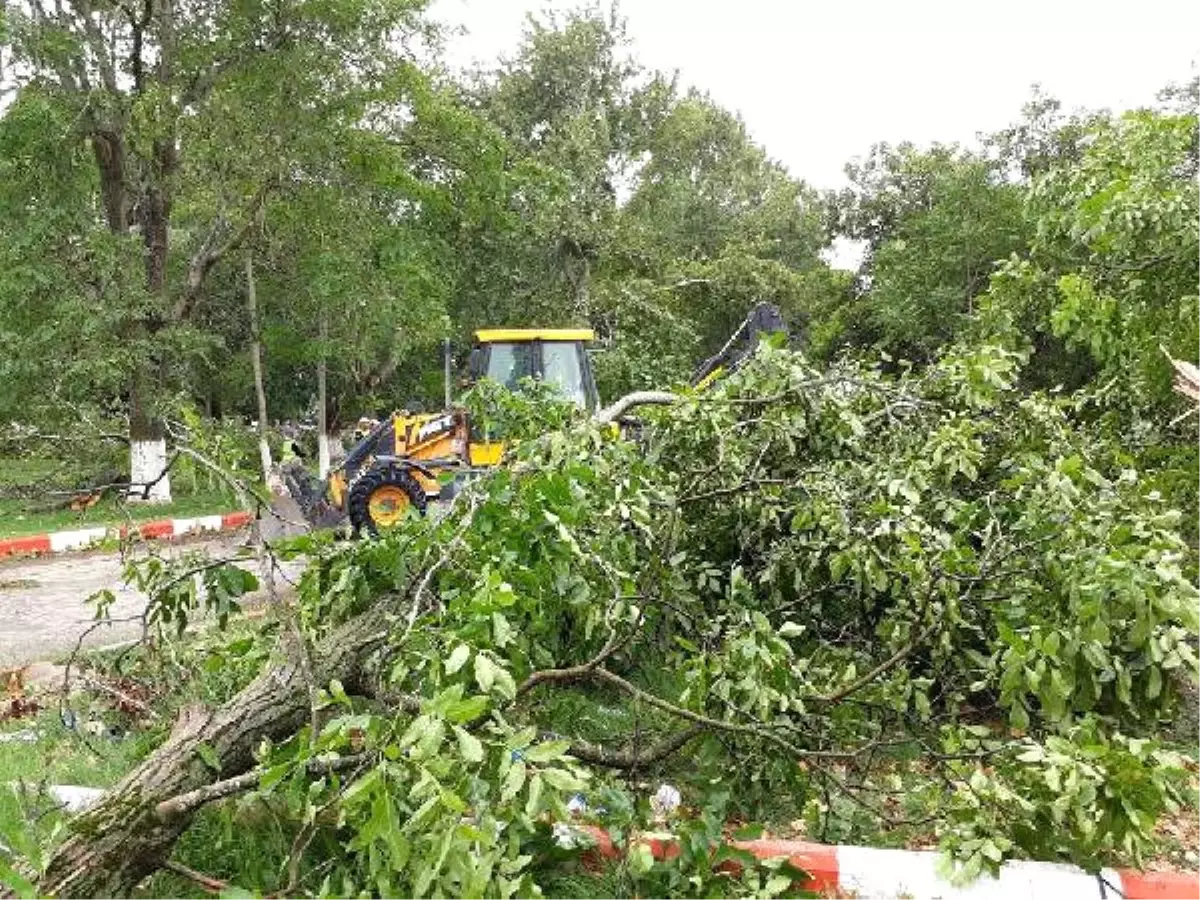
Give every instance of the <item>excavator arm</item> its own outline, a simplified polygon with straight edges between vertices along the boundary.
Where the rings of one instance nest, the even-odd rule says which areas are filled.
[[[693,375],[691,382],[693,386],[702,389],[724,374],[728,374],[740,368],[754,353],[762,337],[777,332],[789,333],[787,326],[778,307],[768,303],[760,303],[753,308],[719,351],[700,365]]]

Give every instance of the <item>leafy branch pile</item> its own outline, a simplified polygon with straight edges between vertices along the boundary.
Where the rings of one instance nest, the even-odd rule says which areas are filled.
[[[313,559],[300,582],[297,629],[282,628],[270,661],[230,703],[184,716],[164,745],[74,825],[43,874],[40,889],[68,895],[123,895],[160,866],[203,805],[249,789],[291,816],[297,831],[278,883],[254,887],[293,895],[529,896],[582,836],[563,829],[576,793],[619,840],[651,823],[645,786],[664,771],[684,787],[683,830],[718,840],[686,811],[727,797],[782,798],[819,821],[846,803],[897,829],[919,816],[966,878],[1015,855],[1089,864],[1140,857],[1157,817],[1177,803],[1181,761],[1152,737],[1175,708],[1178,674],[1195,677],[1196,591],[1184,572],[1192,564],[1174,511],[1131,470],[1105,466],[1112,455],[1072,424],[1064,400],[1016,389],[1023,358],[993,345],[952,351],[919,373],[888,374],[848,363],[817,371],[798,353],[765,344],[752,363],[711,390],[648,412],[635,440],[588,419],[548,432],[536,427],[539,408],[558,420],[563,410],[510,397],[493,399],[529,431],[508,466],[471,485],[441,518],[415,519],[382,540],[345,545],[312,535],[291,548]],[[727,891],[786,887],[750,872],[751,886],[718,879]],[[712,889],[709,881],[648,882],[678,893]],[[662,877],[646,858],[631,854],[634,876]],[[322,847],[319,865],[304,856],[314,841]]]

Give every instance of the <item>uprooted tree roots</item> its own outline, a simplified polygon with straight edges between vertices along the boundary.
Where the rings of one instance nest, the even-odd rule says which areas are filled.
[[[162,865],[199,807],[237,791],[281,792],[300,783],[297,842],[284,892],[509,895],[532,890],[537,849],[573,792],[605,780],[605,771],[666,765],[686,746],[695,784],[850,800],[881,823],[905,819],[885,784],[860,775],[898,755],[919,756],[927,784],[906,788],[908,800],[929,795],[928,819],[970,874],[1013,854],[1093,862],[1146,847],[1145,823],[1171,805],[1178,761],[1146,738],[1174,704],[1172,669],[1195,670],[1195,596],[1177,520],[1130,472],[1106,470],[1107,448],[1089,444],[1051,400],[1015,391],[1018,358],[990,347],[950,356],[923,375],[894,378],[850,368],[815,373],[797,354],[764,347],[751,365],[703,395],[656,397],[638,441],[617,440],[599,422],[582,422],[521,441],[512,463],[464,491],[441,519],[412,521],[380,540],[339,546],[310,540],[290,637],[254,681],[222,708],[185,715],[164,745],[73,824],[39,886],[58,895],[121,896]],[[557,734],[548,699],[567,693],[636,709],[647,724],[628,733]],[[330,809],[343,838],[321,884],[305,882],[298,856]],[[498,418],[524,401],[494,396]],[[513,421],[537,422],[537,409],[521,408]]]

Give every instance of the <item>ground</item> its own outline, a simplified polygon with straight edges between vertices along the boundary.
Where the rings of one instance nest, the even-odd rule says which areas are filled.
[[[69,652],[84,633],[95,626],[93,609],[83,602],[92,594],[103,589],[112,590],[118,600],[111,610],[112,623],[96,627],[84,639],[85,646],[96,647],[137,637],[142,625],[133,619],[145,609],[146,597],[122,581],[123,559],[118,552],[90,552],[61,554],[35,559],[0,561],[0,649],[0,670]],[[214,556],[231,556],[247,539],[246,529],[211,539],[156,544],[156,552],[173,555],[185,552],[203,551]],[[302,562],[285,563],[285,574],[293,578],[298,575]],[[252,595],[247,602],[254,603],[260,597]]]
[[[184,654],[185,663],[167,653],[124,655],[123,650],[139,637],[147,597],[121,579],[125,561],[118,552],[93,551],[0,562],[0,691],[5,692],[0,710],[0,785],[26,785],[32,789],[0,790],[0,847],[11,846],[24,855],[30,850],[21,841],[41,831],[30,826],[32,820],[50,827],[60,815],[37,791],[38,783],[109,787],[163,740],[179,706],[193,700],[219,705],[241,686],[240,676],[262,660],[237,660],[223,651],[231,636],[208,631],[203,621],[184,641],[200,652]],[[216,557],[234,555],[246,545],[249,528],[210,537],[140,545],[134,552],[170,556],[200,552]],[[147,896],[208,896],[190,883],[162,875],[147,887]],[[118,598],[109,611],[113,622],[98,626],[85,598],[107,588]],[[264,593],[257,590],[242,599],[250,614],[232,628],[258,629]],[[297,579],[304,561],[281,562],[280,595],[288,596],[288,581]],[[72,657],[82,637],[83,652],[72,662],[70,695],[63,699],[64,661]],[[193,838],[200,849],[211,845],[203,818]],[[206,632],[214,634],[222,646],[205,653]],[[272,522],[263,525],[270,538],[286,529]],[[255,571],[252,559],[243,567]]]

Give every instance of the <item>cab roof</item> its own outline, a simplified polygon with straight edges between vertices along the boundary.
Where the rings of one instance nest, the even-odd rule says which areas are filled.
[[[563,342],[589,342],[595,339],[594,331],[590,329],[551,329],[539,328],[519,329],[482,329],[475,332],[476,341],[483,344],[505,342],[555,341]]]

